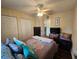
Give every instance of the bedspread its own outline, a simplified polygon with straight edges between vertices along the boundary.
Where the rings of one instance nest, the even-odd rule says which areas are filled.
[[[29,39],[26,43],[27,45],[33,47],[35,51],[39,58],[40,59],[53,59],[54,54],[56,53],[57,49],[58,48],[56,43],[54,43],[56,42],[52,40],[52,42],[48,43],[47,44],[41,41],[37,40],[33,38],[31,39]],[[45,38],[45,40],[46,40],[46,39]]]

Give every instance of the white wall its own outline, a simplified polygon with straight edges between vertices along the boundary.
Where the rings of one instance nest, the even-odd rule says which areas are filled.
[[[51,24],[50,28],[51,27],[60,27],[62,30],[62,32],[69,33],[71,34],[72,32],[72,24],[73,20],[72,22],[73,18],[73,14],[72,10],[70,11],[69,11],[58,13],[54,14],[51,16],[50,17],[51,22],[50,20]],[[55,21],[56,17],[60,17],[60,25],[58,26],[55,25],[56,19]]]
[[[73,54],[77,55],[77,8],[74,8],[73,13],[73,29],[72,38],[73,46],[72,50]]]

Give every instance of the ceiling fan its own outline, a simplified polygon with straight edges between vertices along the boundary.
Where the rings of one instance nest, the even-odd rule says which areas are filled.
[[[38,15],[36,16],[40,16],[47,15],[48,16],[53,14],[53,10],[48,8],[45,8],[44,3],[40,2],[39,2],[36,0],[32,0],[32,2],[36,5],[34,7],[36,8],[32,10]]]
[[[40,2],[40,3],[36,1],[38,0],[32,0],[35,5],[35,7],[34,11],[36,12],[37,16],[50,15],[52,14],[52,10],[48,8],[45,8],[44,4]]]
[[[43,16],[44,14],[48,15],[47,14],[46,12],[50,10],[48,9],[44,9],[43,7],[45,6],[42,4],[37,4],[36,8],[37,12],[37,16]]]

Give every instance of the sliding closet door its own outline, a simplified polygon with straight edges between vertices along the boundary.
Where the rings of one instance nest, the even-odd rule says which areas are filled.
[[[16,17],[3,16],[1,16],[1,34],[2,40],[3,40],[8,37],[11,39],[14,37],[18,37],[18,35],[17,22]]]
[[[21,40],[27,39],[27,37],[31,36],[33,32],[32,31],[32,21],[27,19],[20,19],[19,22],[19,36]]]

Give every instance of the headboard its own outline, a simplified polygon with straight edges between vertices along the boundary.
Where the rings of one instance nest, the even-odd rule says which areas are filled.
[[[50,28],[50,33],[59,34],[61,33],[61,28]]]

